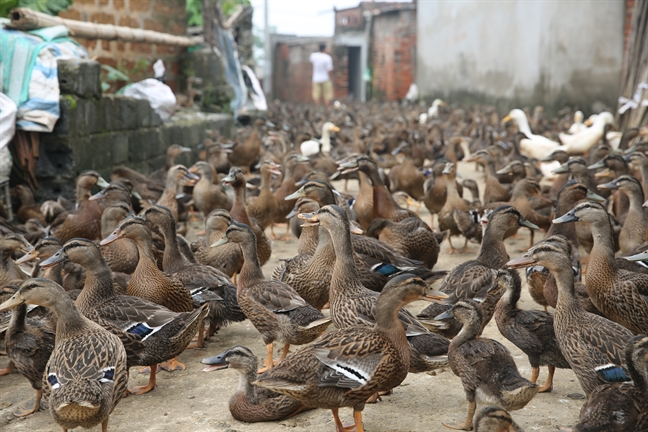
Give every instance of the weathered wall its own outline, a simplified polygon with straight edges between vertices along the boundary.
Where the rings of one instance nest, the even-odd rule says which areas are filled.
[[[125,165],[146,174],[165,165],[166,149],[173,143],[193,148],[194,154],[187,154],[178,159],[178,163],[190,163],[197,158],[197,145],[206,139],[206,129],[218,130],[223,136],[231,137],[233,132],[233,119],[231,115],[196,113],[185,116],[174,116],[171,122],[163,123],[147,101],[121,96],[112,95],[99,97],[98,62],[84,60],[60,61],[58,63],[79,63],[82,67],[59,66],[59,80],[84,83],[74,87],[63,85],[60,102],[61,116],[51,134],[41,134],[40,154],[36,169],[36,177],[39,183],[37,198],[44,199],[57,196],[61,193],[74,198],[74,181],[79,172],[92,168],[107,177],[114,166]]]
[[[394,100],[404,98],[411,84],[414,80],[414,70],[416,51],[416,10],[403,10],[395,12],[379,14],[373,20],[371,63],[373,69],[372,74],[373,98],[380,100]]]
[[[618,92],[623,51],[625,6],[623,1],[533,2],[520,1],[512,2],[478,1],[450,2],[423,2],[418,2],[417,82],[422,95],[430,98],[440,96],[452,100],[495,103],[503,110],[516,106],[541,104],[550,110],[558,109],[567,104],[580,106],[589,110],[595,101],[601,101],[610,106],[615,106]]]
[[[323,37],[314,37],[292,38],[275,34],[272,80],[273,97],[286,101],[305,103],[312,101],[312,65],[309,60],[311,53],[319,51],[319,45],[323,43],[327,45],[330,54],[331,44],[331,38]],[[339,67],[334,61],[334,68]]]
[[[103,24],[110,24],[157,31],[184,36],[186,27],[185,0],[74,0],[73,5],[60,15],[64,18]],[[100,40],[91,40],[78,38],[78,42],[86,48],[90,57],[96,56],[99,62],[123,70],[134,82],[152,76],[152,64],[159,58],[165,61],[167,83],[174,91],[178,90],[178,78],[180,74],[180,64],[177,57],[185,48],[163,45]]]

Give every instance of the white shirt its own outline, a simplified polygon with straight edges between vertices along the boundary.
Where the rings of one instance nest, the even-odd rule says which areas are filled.
[[[329,80],[328,72],[333,70],[333,65],[331,56],[325,53],[321,52],[315,52],[310,55],[310,61],[313,65],[313,74],[312,81],[315,83],[320,83],[325,82]]]

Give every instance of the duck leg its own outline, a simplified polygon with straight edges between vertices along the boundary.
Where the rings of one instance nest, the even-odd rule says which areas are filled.
[[[279,359],[279,361],[285,359],[289,352],[290,344],[284,344],[283,350],[281,355]]]
[[[286,223],[286,230],[284,236],[279,240],[287,241],[291,239],[290,223]]]
[[[540,367],[535,367],[533,368],[532,369],[532,375],[530,381],[535,384],[536,383],[539,376]]]
[[[108,432],[108,418],[102,422],[102,432]]]
[[[547,392],[551,392],[553,387],[553,378],[555,370],[555,367],[549,364],[548,369],[548,375],[547,379],[545,383],[538,391],[541,393]]]
[[[266,345],[267,354],[267,358],[265,362],[265,366],[257,371],[260,374],[264,372],[273,368],[274,367],[273,358],[273,352],[274,346],[272,342]]]
[[[465,243],[461,250],[459,251],[462,253],[469,253],[473,251],[469,248],[468,247],[468,238],[465,238]]]
[[[197,336],[197,340],[196,342],[189,345],[186,349],[190,349],[203,348],[205,345],[204,325],[200,324],[199,327]]]
[[[8,365],[6,368],[2,369],[0,369],[0,376],[11,374],[15,368],[15,366],[14,362],[10,360]]]
[[[462,424],[456,422],[448,423],[443,423],[444,426],[451,429],[460,430],[464,430],[468,431],[473,429],[473,418],[475,413],[476,407],[476,402],[472,401],[473,402],[469,402],[468,411],[467,418],[466,416],[466,421]]]
[[[36,390],[36,397],[35,402],[32,408],[33,409],[26,410],[22,408],[18,408],[16,412],[12,413],[16,417],[24,417],[32,414],[36,412],[40,409],[40,403],[42,396],[42,390],[38,389],[40,390]]]
[[[339,417],[338,408],[333,408],[335,409],[331,409],[334,419],[335,426],[336,428],[336,432],[344,432],[344,426]]]
[[[534,243],[534,230],[529,228],[530,234],[530,238],[529,249],[533,247]]]
[[[136,386],[131,389],[130,388],[130,392],[135,395],[141,395],[149,392],[155,388],[156,384],[157,364],[151,365],[150,370],[149,383],[145,386]]]
[[[355,424],[353,429],[345,428],[345,430],[354,430],[357,432],[364,432],[362,420],[362,412],[357,410],[354,410],[353,416],[354,418],[354,422]]]
[[[450,248],[451,249],[447,252],[450,254],[454,254],[459,252],[453,247],[451,240],[451,235],[448,235],[448,241]]]
[[[177,358],[174,358],[170,360],[159,365],[161,369],[165,370],[169,372],[176,371],[182,371],[186,370],[186,366],[182,363],[177,360]]]

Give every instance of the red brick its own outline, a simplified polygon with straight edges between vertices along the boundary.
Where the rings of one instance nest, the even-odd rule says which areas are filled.
[[[125,0],[113,0],[113,9],[116,11],[125,11]]]
[[[95,12],[90,15],[90,22],[105,24],[114,24],[116,23],[116,19],[114,15],[114,14],[103,12]]]
[[[74,8],[70,8],[65,11],[59,13],[59,16],[62,18],[76,20],[82,20],[82,16],[80,12]]]
[[[139,28],[139,22],[136,17],[129,15],[122,15],[119,20],[119,25],[122,26],[134,28]]]
[[[157,20],[145,19],[143,22],[143,28],[148,30],[152,30],[161,32],[165,32],[165,28],[163,24]]]
[[[110,2],[110,0],[98,0],[98,6],[100,7],[104,7],[109,6]]]
[[[133,43],[132,46],[132,52],[137,53],[146,54],[150,54],[153,52],[152,45],[148,43]]]
[[[129,3],[129,8],[131,12],[146,12],[150,11],[151,7],[150,0],[130,0]]]
[[[74,6],[82,5],[95,6],[96,6],[97,0],[74,0]]]
[[[110,51],[110,41],[106,40],[102,40],[101,43],[102,52],[103,51]]]

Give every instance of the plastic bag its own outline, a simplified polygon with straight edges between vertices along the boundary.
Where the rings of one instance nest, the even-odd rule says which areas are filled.
[[[150,78],[145,80],[132,84],[124,88],[123,94],[126,96],[148,100],[150,105],[160,116],[163,120],[167,120],[174,114],[176,103],[176,98],[170,87],[156,79]]]
[[[6,147],[13,137],[15,133],[17,106],[8,96],[3,93],[0,93],[0,149],[6,148]]]

